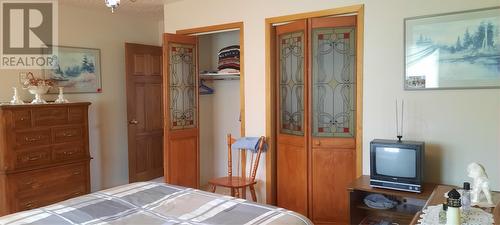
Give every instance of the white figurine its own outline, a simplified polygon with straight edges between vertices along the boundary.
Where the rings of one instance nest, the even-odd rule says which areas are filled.
[[[481,196],[481,192],[483,192],[486,198],[488,205],[494,206],[493,205],[493,203],[491,194],[490,190],[488,177],[483,166],[479,164],[474,162],[475,163],[470,163],[467,168],[468,176],[473,179],[472,186],[471,197],[472,205],[483,205],[485,204],[480,204]]]

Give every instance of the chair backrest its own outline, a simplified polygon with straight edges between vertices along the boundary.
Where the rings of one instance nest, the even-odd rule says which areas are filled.
[[[248,172],[248,175],[244,173],[240,175],[243,177],[249,177],[253,182],[255,179],[261,155],[266,141],[264,136],[261,136],[260,139],[258,148],[256,152],[252,151],[246,151],[251,153],[251,159]],[[228,176],[233,176],[232,165],[233,167],[232,158],[232,144],[236,142],[236,139],[231,136],[231,134],[227,134],[228,156]],[[237,163],[238,165],[237,170],[239,170],[239,165],[242,157],[238,157],[238,161]],[[241,151],[245,151],[244,149],[240,149],[242,150],[238,150],[238,155],[240,156]]]

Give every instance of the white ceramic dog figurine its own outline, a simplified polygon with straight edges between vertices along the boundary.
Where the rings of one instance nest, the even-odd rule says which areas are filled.
[[[471,194],[471,201],[473,205],[479,205],[481,198],[481,192],[483,192],[486,198],[488,205],[493,205],[492,197],[491,194],[489,186],[489,182],[488,177],[483,166],[479,164],[474,162],[475,163],[470,163],[467,168],[468,176],[473,179]]]

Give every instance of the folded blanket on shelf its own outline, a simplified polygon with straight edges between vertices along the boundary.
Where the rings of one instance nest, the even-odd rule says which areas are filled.
[[[219,60],[218,65],[218,71],[222,71],[226,69],[232,69],[236,71],[240,71],[240,46],[238,45],[232,45],[234,46],[229,46],[224,48],[219,51],[218,56]]]

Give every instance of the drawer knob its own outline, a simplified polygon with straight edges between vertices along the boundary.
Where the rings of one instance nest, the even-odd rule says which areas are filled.
[[[41,140],[42,138],[41,136],[38,136],[34,137],[25,137],[25,141],[28,142],[33,142]]]
[[[69,156],[74,154],[74,152],[72,151],[66,151],[62,153],[65,155],[69,155]]]
[[[31,161],[35,161],[40,159],[42,157],[39,155],[37,156],[32,156],[31,158],[30,156],[28,160]]]
[[[31,156],[27,155],[29,156],[25,156],[21,159],[22,161],[23,162],[31,162],[36,161],[42,159],[43,155],[42,157],[42,154],[38,154],[38,155]]]
[[[73,175],[80,175],[81,173],[81,171],[77,171],[73,172]]]
[[[34,183],[34,180],[32,179],[26,181],[25,180],[24,185],[30,185]]]
[[[63,132],[63,136],[66,137],[73,137],[74,135],[75,134],[65,132],[64,134]]]

